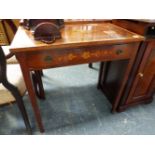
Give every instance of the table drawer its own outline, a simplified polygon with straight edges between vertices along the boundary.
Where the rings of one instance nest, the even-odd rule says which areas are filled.
[[[71,65],[86,63],[93,62],[101,61],[105,61],[125,59],[129,59],[134,51],[135,52],[136,52],[138,44],[134,43],[132,44],[113,45],[90,47],[80,47],[72,49],[64,49],[48,50],[31,52],[27,53],[26,57],[28,66],[32,69],[49,68],[53,67],[57,67]]]

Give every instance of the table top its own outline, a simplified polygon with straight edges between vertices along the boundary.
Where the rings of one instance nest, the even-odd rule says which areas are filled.
[[[11,52],[15,52],[32,51],[47,49],[68,48],[72,48],[74,47],[95,45],[112,44],[130,43],[132,42],[143,41],[144,37],[129,31],[125,29],[110,23],[91,23],[85,24],[87,23],[81,24],[65,24],[64,28],[61,29],[61,33],[62,37],[61,39],[57,39],[55,43],[49,44],[42,43],[41,41],[35,41],[31,31],[29,31],[24,29],[23,27],[19,27],[17,32],[10,47]]]
[[[67,24],[81,24],[85,23],[87,24],[90,23],[88,24],[93,23],[99,23],[110,22],[113,20],[111,19],[64,19],[64,22]]]

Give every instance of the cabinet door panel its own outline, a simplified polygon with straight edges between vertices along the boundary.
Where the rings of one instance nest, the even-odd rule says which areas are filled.
[[[154,89],[155,73],[155,43],[151,42],[148,45],[139,68],[137,75],[133,84],[133,86],[131,90],[128,98],[126,103],[129,104],[129,102],[134,102],[140,100],[146,99],[151,96]]]
[[[140,72],[138,76],[140,76],[140,78],[138,82],[136,90],[134,96],[141,96],[147,94],[149,92],[149,88],[150,88],[152,83],[154,79],[155,71],[155,49],[151,50],[151,53],[149,57],[145,67],[144,68],[143,72],[142,74],[144,75],[140,75]]]

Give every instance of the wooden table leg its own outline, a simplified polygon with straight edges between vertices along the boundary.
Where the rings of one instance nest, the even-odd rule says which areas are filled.
[[[37,123],[40,130],[40,132],[44,132],[44,128],[43,126],[40,112],[39,107],[38,107],[35,93],[31,79],[30,72],[26,64],[26,60],[25,62],[26,58],[25,60],[24,55],[19,55],[21,56],[17,56],[17,58],[20,63],[21,68],[25,82],[30,99],[33,109]]]

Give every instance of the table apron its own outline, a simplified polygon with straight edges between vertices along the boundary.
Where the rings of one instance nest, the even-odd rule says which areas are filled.
[[[84,47],[69,49],[62,49],[50,50],[34,51],[25,53],[25,57],[27,66],[30,70],[34,70],[50,68],[65,66],[81,64],[94,62],[105,61],[111,61],[125,59],[129,59],[131,58],[133,53],[137,51],[137,44],[135,43],[131,43],[129,44],[113,45],[99,46],[93,47],[95,46],[89,47]]]

